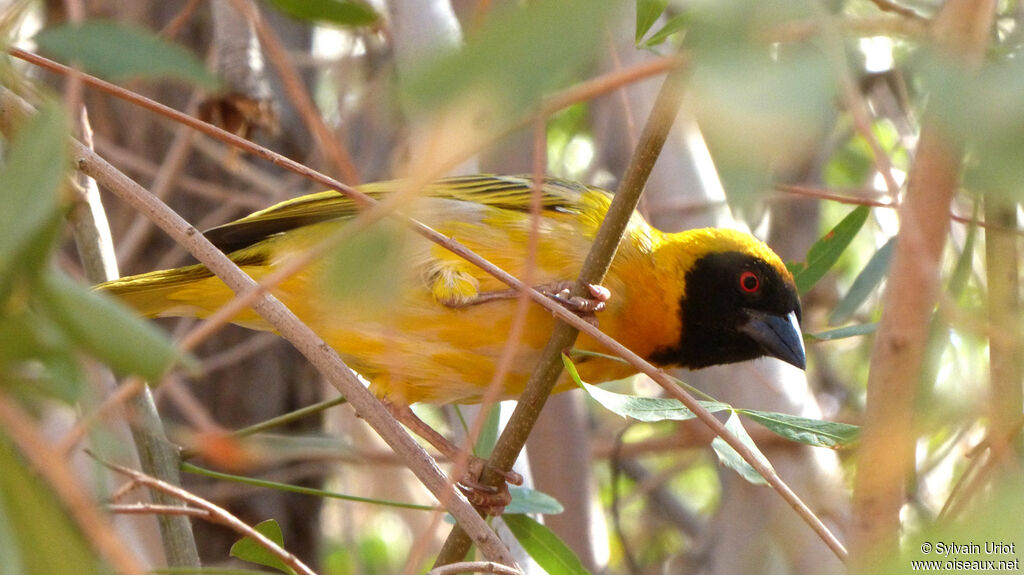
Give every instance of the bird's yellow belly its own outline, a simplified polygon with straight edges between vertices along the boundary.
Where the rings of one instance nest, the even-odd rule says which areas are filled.
[[[398,403],[474,403],[482,400],[496,376],[501,376],[498,399],[514,398],[521,393],[556,322],[549,313],[533,304],[528,307],[524,328],[513,349],[507,351],[517,302],[511,299],[453,309],[431,301],[420,301],[415,305],[395,306],[388,310],[359,308],[341,304],[326,312],[306,316],[318,319],[308,322],[327,342],[350,361],[352,366],[369,380],[374,394]],[[585,380],[597,382],[622,377],[633,372],[628,366],[600,358],[588,358],[579,365]],[[512,353],[501,373],[497,373],[501,357],[507,353]],[[557,391],[569,388],[574,384],[564,375]],[[584,339],[579,346],[591,348]]]

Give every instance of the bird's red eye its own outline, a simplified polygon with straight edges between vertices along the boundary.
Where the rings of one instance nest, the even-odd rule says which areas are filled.
[[[742,290],[746,293],[754,293],[758,291],[760,287],[760,279],[753,271],[744,271],[740,276],[739,283]]]

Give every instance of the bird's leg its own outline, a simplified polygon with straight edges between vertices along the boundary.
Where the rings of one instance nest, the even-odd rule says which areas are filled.
[[[499,515],[512,499],[507,484],[520,485],[524,482],[519,472],[498,470],[505,480],[500,487],[496,488],[482,484],[479,479],[488,462],[484,459],[469,454],[467,468],[457,485],[471,503],[493,517]],[[460,448],[435,430],[416,415],[408,405],[397,404],[383,399],[383,404],[396,419],[454,462],[465,455]]]
[[[611,295],[608,289],[599,285],[589,284],[588,287],[591,297],[572,296],[570,291],[574,282],[566,281],[552,283],[535,286],[536,290],[561,304],[569,310],[583,317],[592,323],[596,324],[595,313],[603,310]],[[480,292],[470,299],[458,302],[444,302],[448,307],[457,308],[467,307],[495,301],[511,299],[518,297],[519,292],[514,289]]]

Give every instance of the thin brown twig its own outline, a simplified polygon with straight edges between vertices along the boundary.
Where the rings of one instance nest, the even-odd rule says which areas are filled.
[[[893,209],[899,209],[900,203],[886,200],[876,200],[861,196],[846,195],[827,190],[829,189],[812,186],[777,183],[773,186],[775,190],[789,194],[804,196],[847,204]],[[998,229],[1024,236],[1024,229],[994,224],[972,217],[962,216],[951,212],[950,217],[953,221],[969,225],[975,225],[984,229]]]
[[[207,500],[197,496],[183,489],[133,469],[107,462],[100,461],[101,464],[114,471],[129,477],[133,483],[164,493],[206,513],[205,520],[222,525],[254,541],[296,572],[305,575],[316,575],[316,573],[297,557],[252,527],[237,518],[226,510]],[[187,507],[172,507],[172,509],[190,509]]]
[[[178,183],[179,189],[190,194],[215,201],[219,203],[235,205],[242,209],[256,210],[266,207],[268,200],[264,197],[255,196],[248,192],[244,193],[239,190],[231,190],[219,185],[185,175],[182,175]],[[96,138],[96,149],[105,157],[125,170],[131,172],[135,172],[147,177],[155,177],[159,169],[157,164],[136,154],[129,150],[102,138]]]
[[[523,571],[488,561],[468,561],[464,562],[454,563],[432,569],[425,575],[456,575],[462,573],[489,573],[497,575],[523,575]]]
[[[341,179],[354,185],[360,182],[358,171],[342,141],[335,137],[326,124],[322,114],[318,111],[295,67],[288,58],[288,54],[274,30],[265,22],[256,6],[248,0],[230,0],[231,4],[246,18],[255,29],[264,51],[275,67],[286,93],[308,129],[312,132],[319,149],[323,150],[337,170]]]
[[[95,424],[121,408],[122,404],[142,391],[145,385],[144,381],[138,377],[131,377],[116,388],[114,392],[106,396],[99,406],[79,417],[74,426],[63,436],[55,447],[58,451],[66,456],[79,444],[91,428]]]
[[[201,0],[188,0],[186,4],[182,8],[158,33],[159,36],[167,39],[174,38],[192,16],[201,3]]]
[[[181,515],[205,519],[210,519],[210,514],[207,510],[191,507],[174,506],[153,504],[149,503],[135,503],[133,504],[110,504],[106,506],[106,510],[114,514],[139,515]]]
[[[971,462],[954,485],[942,506],[937,518],[939,522],[952,518],[974,497],[984,492],[981,488],[982,481],[988,477],[1007,453],[1012,453],[1011,447],[1024,424],[1023,417],[1001,437],[988,436],[975,448]]]

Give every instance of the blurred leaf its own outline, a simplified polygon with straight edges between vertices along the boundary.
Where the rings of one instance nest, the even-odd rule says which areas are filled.
[[[35,394],[44,394],[71,403],[79,399],[84,388],[79,366],[70,343],[50,319],[31,310],[0,317],[0,386],[21,387]]]
[[[537,490],[525,487],[510,485],[508,487],[512,498],[511,502],[504,510],[504,514],[539,514],[550,515],[563,513],[564,508],[558,500],[547,494]]]
[[[870,212],[868,206],[858,206],[822,238],[813,245],[808,252],[806,264],[793,274],[799,293],[804,294],[819,281],[836,262],[852,241],[866,221]]]
[[[0,297],[5,297],[10,289],[14,274],[11,268],[15,261],[27,261],[38,267],[47,260],[45,253],[49,248],[50,231],[59,214],[59,191],[68,163],[66,147],[67,129],[63,110],[53,104],[47,104],[21,127],[10,145],[0,177],[0,202],[4,206],[0,213],[0,274]],[[28,249],[41,238],[47,241],[39,249]],[[32,257],[25,257],[30,250]]]
[[[781,413],[754,410],[740,409],[736,411],[749,417],[784,438],[809,445],[834,449],[848,447],[858,438],[860,430],[859,426],[842,423],[805,418]]]
[[[837,82],[833,68],[822,50],[808,43],[769,43],[762,35],[773,28],[797,21],[813,20],[812,5],[798,0],[755,1],[751,0],[717,0],[692,4],[692,22],[687,26],[686,45],[692,49],[694,65],[689,87],[695,115],[720,175],[730,204],[743,209],[759,197],[772,171],[784,166],[801,165],[818,150],[822,132],[833,122]]]
[[[269,567],[290,575],[295,575],[295,571],[287,565],[278,557],[265,548],[262,544],[248,537],[244,537],[233,544],[229,552],[230,556],[249,562]],[[255,530],[283,548],[284,544],[283,536],[280,526],[275,519],[268,519],[254,526]]]
[[[993,573],[1002,572],[1020,572],[1021,538],[1022,534],[1020,518],[1024,516],[1024,481],[1019,473],[992,473],[983,489],[965,490],[958,493],[958,498],[968,498],[968,504],[961,507],[961,512],[935,522],[919,531],[905,533],[904,538],[903,553],[893,556],[886,567],[875,571],[880,575],[905,575],[914,562],[919,561],[914,570],[948,571]],[[981,553],[965,550],[960,553],[952,550],[950,544],[955,543],[964,547],[969,543],[978,543]],[[984,561],[994,560],[996,566],[990,567]],[[960,563],[953,563],[954,557]],[[993,546],[986,550],[988,544]]]
[[[608,391],[582,381],[575,367],[569,359],[563,353],[563,360],[570,377],[580,386],[596,401],[613,413],[645,422],[654,422],[666,420],[686,420],[697,417],[677,399],[646,397],[622,394]],[[715,412],[730,409],[729,405],[715,401],[698,401],[708,411]]]
[[[914,67],[929,94],[928,101],[930,121],[938,125],[945,135],[966,145],[968,152],[962,176],[962,187],[987,193],[1010,194],[1016,202],[1023,197],[1020,183],[1024,178],[1024,166],[1020,161],[1020,151],[1024,145],[1024,125],[1018,120],[1024,116],[1024,64],[1018,56],[989,63],[978,72],[967,68],[958,60],[938,51],[921,50],[915,57]]]
[[[474,446],[474,455],[481,458],[485,459],[489,458],[496,444],[499,434],[501,410],[501,403],[495,403],[489,411],[487,420],[482,428],[479,436]]]
[[[895,236],[889,239],[871,258],[855,279],[847,293],[830,314],[827,324],[834,326],[844,323],[849,320],[886,276],[888,271],[896,238]]]
[[[669,19],[664,26],[642,43],[642,47],[649,48],[655,47],[663,43],[672,35],[685,30],[689,27],[692,21],[692,15],[688,12],[684,12]]]
[[[297,19],[323,23],[330,23],[345,26],[365,26],[376,23],[380,18],[374,9],[365,3],[360,1],[328,0],[270,0],[270,4],[283,13]]]
[[[712,441],[711,446],[722,464],[732,469],[749,482],[756,485],[767,485],[765,479],[728,444],[720,437],[716,436]],[[757,447],[743,426],[737,414],[734,410],[730,415],[725,424],[726,429],[733,433],[742,443],[751,449],[759,460],[770,468],[771,464]]]
[[[877,330],[878,324],[876,321],[871,323],[854,325],[816,333],[805,333],[804,337],[811,341],[830,341],[866,335],[873,333]]]
[[[387,220],[378,222],[356,234],[327,254],[325,280],[330,294],[336,298],[364,301],[369,305],[393,305],[403,284],[407,267],[405,263],[405,252],[406,230],[394,222]]]
[[[830,158],[824,169],[824,181],[829,187],[844,188],[860,188],[873,183],[868,179],[877,172],[873,150],[861,133],[854,133]],[[896,168],[906,167],[907,159],[906,150],[901,147],[899,130],[890,119],[880,118],[872,122],[871,130],[874,137]],[[847,130],[851,130],[850,120],[846,120]]]
[[[87,72],[114,81],[120,81],[136,78],[176,78],[208,90],[216,90],[220,81],[207,70],[205,65],[192,54],[180,46],[166,42],[148,30],[105,21],[90,21],[78,25],[66,24],[46,29],[38,33],[35,39],[42,52],[64,63],[80,65]]]
[[[0,525],[0,534],[5,535],[0,551],[5,556],[0,561],[0,572],[4,575],[50,575],[68,573],[87,575],[99,575],[107,571],[102,570],[85,537],[68,515],[44,482],[26,468],[24,462],[13,449],[6,436],[0,434]],[[16,571],[3,571],[9,566],[18,566]]]
[[[544,2],[534,2],[521,6],[517,3],[508,3],[491,13],[486,22],[468,38],[463,49],[426,59],[403,83],[404,95],[412,107],[429,109],[455,102],[464,102],[466,94],[486,97],[495,108],[514,113],[537,102],[545,94],[573,80],[572,74],[595,56],[595,47],[602,36],[606,21],[616,3],[609,0],[560,0]]]
[[[667,7],[667,0],[637,0],[636,5],[636,19],[635,42],[639,43],[655,23]]]
[[[72,341],[120,374],[137,374],[155,383],[173,365],[184,358],[170,339],[151,323],[137,317],[133,312],[105,294],[89,290],[57,272],[50,272],[44,277],[38,294],[47,314],[58,324]]]
[[[580,560],[564,542],[548,528],[526,515],[516,514],[504,514],[502,519],[512,532],[525,551],[550,575],[581,575],[589,573]]]

